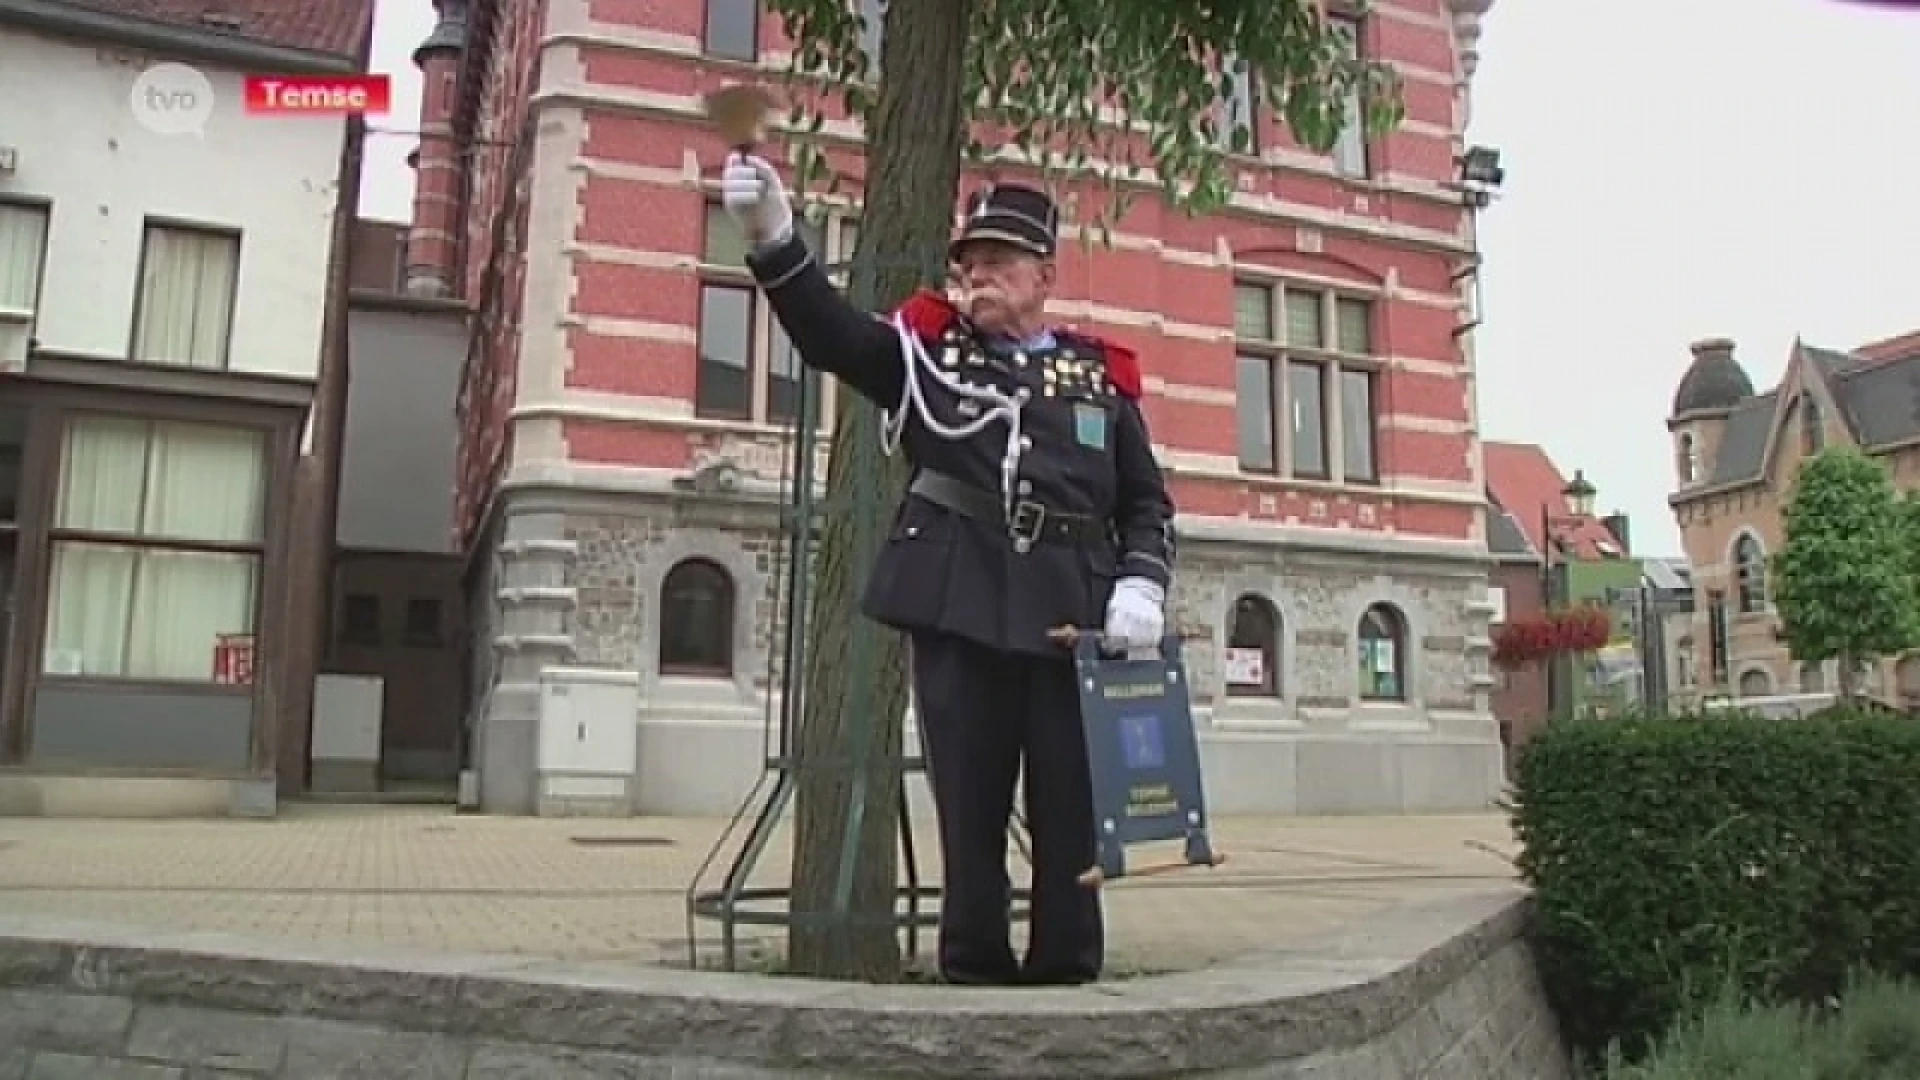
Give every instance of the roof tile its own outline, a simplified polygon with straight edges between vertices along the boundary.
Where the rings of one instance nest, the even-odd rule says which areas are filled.
[[[359,57],[373,15],[373,0],[60,0],[68,6],[119,15],[128,19],[187,27],[213,34],[336,56]],[[238,25],[232,28],[222,20],[230,20]]]
[[[1622,553],[1617,540],[1596,517],[1571,519],[1563,492],[1569,481],[1538,445],[1487,441],[1483,443],[1487,486],[1494,499],[1506,510],[1536,553],[1546,551],[1542,530],[1543,511],[1552,515],[1554,536],[1567,544],[1573,557],[1598,560],[1609,556],[1601,545],[1612,547],[1615,558]]]

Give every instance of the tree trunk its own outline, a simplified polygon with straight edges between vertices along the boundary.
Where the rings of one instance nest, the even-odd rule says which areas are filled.
[[[904,483],[905,463],[881,455],[877,410],[851,393],[844,393],[836,419],[826,486],[826,521],[815,562],[815,598],[810,615],[804,703],[795,749],[799,760],[792,904],[798,918],[789,936],[788,968],[796,974],[877,982],[898,980],[901,966],[899,939],[891,924],[897,903],[902,724],[907,699],[903,644],[897,635],[858,614],[858,599]],[[964,143],[964,62],[971,0],[893,0],[887,5],[881,73],[868,143],[861,229],[850,275],[853,301],[885,312],[944,269]],[[848,828],[856,811],[862,817],[849,850]],[[841,891],[850,872],[851,894]]]

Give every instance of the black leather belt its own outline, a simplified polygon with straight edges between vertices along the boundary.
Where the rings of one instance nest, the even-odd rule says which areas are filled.
[[[1108,533],[1105,521],[1088,515],[1067,513],[1050,509],[1035,501],[1022,499],[1013,504],[1012,513],[1008,514],[1000,495],[936,470],[921,469],[907,488],[909,493],[968,518],[1005,527],[1017,550],[1024,551],[1037,541],[1089,546],[1105,541]]]

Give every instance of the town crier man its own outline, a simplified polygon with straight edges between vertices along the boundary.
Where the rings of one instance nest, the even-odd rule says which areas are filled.
[[[795,229],[790,197],[768,161],[736,151],[723,169],[723,203],[752,244],[747,262],[804,363],[837,376],[883,410],[887,448],[904,446],[913,474],[863,596],[865,614],[909,635],[917,712],[937,811],[944,869],[938,964],[948,982],[995,985],[1072,985],[1099,978],[1105,949],[1100,894],[1076,878],[1095,863],[1096,840],[1090,777],[1071,656],[1047,632],[1061,626],[1102,628],[1109,647],[1148,648],[1160,643],[1174,554],[1173,508],[1141,409],[1142,377],[1136,355],[1116,343],[1045,324],[1044,306],[1056,279],[1057,209],[1050,197],[1032,188],[998,184],[975,198],[949,253],[962,298],[958,306],[931,290],[915,294],[888,319],[858,310],[837,292]],[[1007,834],[1017,780],[1022,778],[1033,858],[1031,931],[1023,964],[1011,949]]]

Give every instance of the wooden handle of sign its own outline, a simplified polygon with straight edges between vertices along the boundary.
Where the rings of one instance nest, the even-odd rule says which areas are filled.
[[[1081,635],[1086,634],[1094,635],[1097,639],[1104,636],[1098,631],[1083,629],[1069,625],[1063,625],[1052,629],[1047,632],[1047,637],[1054,643],[1064,648],[1071,649],[1076,646]]]
[[[1153,864],[1129,870],[1125,877],[1148,877],[1203,866],[1210,868],[1216,867],[1227,861],[1227,856],[1223,854],[1216,854],[1206,863],[1173,862]],[[1085,888],[1100,888],[1107,880],[1102,868],[1096,866],[1081,873],[1076,880]]]
[[[1092,636],[1104,646],[1106,638],[1104,632],[1096,629],[1075,627],[1070,625],[1064,625],[1049,630],[1046,635],[1051,642],[1064,648],[1074,648],[1082,636]],[[1191,630],[1180,630],[1176,635],[1182,641],[1202,640],[1205,636],[1203,632]]]

